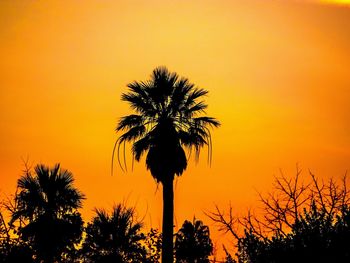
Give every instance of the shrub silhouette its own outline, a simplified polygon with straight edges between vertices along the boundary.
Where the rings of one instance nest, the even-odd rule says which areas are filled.
[[[216,208],[216,212],[207,215],[220,225],[221,230],[231,233],[237,241],[238,250],[236,255],[238,263],[249,262],[253,263],[257,262],[262,263],[316,262],[320,263],[327,262],[350,262],[350,195],[347,189],[346,176],[340,184],[331,179],[326,183],[318,181],[316,177],[311,173],[311,184],[301,183],[299,176],[301,171],[299,169],[295,178],[289,179],[284,176],[276,178],[274,191],[266,196],[260,195],[260,199],[263,205],[262,215],[254,215],[250,212],[244,218],[234,217],[231,206],[229,213],[225,213]],[[239,232],[239,228],[243,228],[243,233]]]
[[[213,245],[210,236],[209,227],[204,225],[202,221],[194,219],[192,222],[186,220],[183,224],[181,228],[175,236],[175,250],[176,262],[181,263],[202,263],[209,262],[208,258],[212,253],[213,249]]]
[[[145,262],[146,256],[146,251],[141,242],[145,240],[145,235],[141,233],[142,223],[135,221],[135,213],[133,208],[128,208],[121,204],[115,206],[110,214],[103,210],[96,209],[95,211],[96,215],[86,228],[86,236],[82,248],[83,262],[97,262],[106,263],[111,262],[116,263],[139,262]]]
[[[161,233],[159,233],[157,229],[155,229],[151,228],[146,237],[145,241],[147,252],[147,263],[158,263],[160,262],[161,254],[162,241],[162,237]]]
[[[3,213],[0,210],[0,262],[7,263],[15,263],[19,262],[24,263],[34,263],[33,257],[33,253],[28,244],[27,244],[13,234],[13,229],[8,226],[4,219]]]

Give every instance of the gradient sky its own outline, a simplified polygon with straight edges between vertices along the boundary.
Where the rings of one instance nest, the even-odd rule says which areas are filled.
[[[205,0],[191,1],[17,1],[0,1],[0,75],[0,183],[0,197],[12,194],[23,168],[23,159],[29,159],[30,163],[44,163],[50,165],[58,162],[75,174],[76,184],[87,196],[83,210],[84,220],[90,220],[94,206],[109,209],[113,204],[123,201],[136,206],[140,217],[145,217],[146,226],[161,227],[161,192],[142,163],[135,165],[133,172],[123,173],[117,168],[114,176],[110,175],[111,153],[117,135],[113,132],[119,117],[130,113],[128,106],[120,101],[120,94],[126,91],[126,84],[134,80],[146,80],[155,66],[164,65],[209,91],[207,101],[209,105],[208,114],[219,119],[223,126],[213,132],[214,149],[212,167],[207,166],[205,149],[199,164],[191,162],[187,171],[176,181],[175,208],[176,230],[185,219],[192,219],[194,215],[212,225],[202,212],[214,209],[214,203],[226,208],[230,201],[237,214],[257,205],[256,191],[269,191],[275,174],[281,169],[288,175],[293,176],[297,162],[306,173],[309,168],[320,178],[341,177],[350,167],[350,8],[345,1],[209,1]]]

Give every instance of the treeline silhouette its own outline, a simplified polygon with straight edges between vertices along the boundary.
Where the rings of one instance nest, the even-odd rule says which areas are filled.
[[[143,228],[143,223],[136,218],[135,209],[122,204],[115,205],[111,211],[100,209],[95,209],[95,216],[85,226],[79,210],[85,197],[74,185],[73,175],[67,170],[62,169],[58,163],[52,168],[39,164],[32,170],[27,168],[23,176],[18,179],[16,194],[13,199],[10,198],[2,202],[2,209],[0,213],[0,262],[23,263],[84,262],[118,263],[131,262],[137,262],[156,263],[161,261],[162,235],[157,229],[150,229],[147,233]],[[193,222],[185,221],[181,229],[175,235],[175,248],[176,262],[209,262],[208,257],[212,254],[213,248],[208,227],[203,225],[202,221],[194,219]],[[10,221],[6,222],[4,210],[10,211]]]
[[[290,179],[283,175],[275,178],[273,191],[265,195],[259,194],[261,209],[257,214],[250,210],[244,217],[235,216],[231,205],[228,211],[221,210],[217,206],[215,211],[206,214],[218,224],[221,231],[228,232],[236,241],[236,247],[237,251],[233,257],[224,246],[226,254],[226,262],[242,263],[246,262],[267,263],[290,263],[295,262],[308,263],[313,262],[321,263],[332,262],[337,263],[350,262],[350,197],[345,174],[341,182],[331,179],[327,181],[319,180],[310,172],[310,178],[309,183],[303,182],[300,177],[302,171],[298,168],[296,175]]]
[[[145,230],[141,221],[137,219],[135,209],[124,204],[117,204],[109,211],[102,209],[95,209],[95,214],[91,221],[84,223],[80,213],[85,196],[74,185],[73,175],[67,170],[63,169],[57,164],[51,168],[41,164],[32,169],[27,169],[19,179],[14,197],[3,201],[0,213],[0,262],[46,263],[61,262],[79,262],[122,263],[135,262],[156,263],[161,262],[162,242],[162,234],[156,229]],[[207,213],[208,217],[219,225],[219,230],[230,233],[236,241],[230,248],[223,247],[227,257],[219,262],[213,254],[214,247],[210,235],[209,227],[199,220],[185,221],[174,237],[174,261],[180,263],[201,263],[214,262],[237,263],[328,262],[350,262],[350,197],[345,175],[340,183],[332,179],[326,182],[320,181],[312,174],[310,183],[302,182],[300,176],[301,172],[299,169],[296,176],[290,179],[283,175],[275,179],[273,191],[266,195],[260,194],[262,211],[255,213],[249,211],[247,215],[242,217],[235,216],[231,206],[227,212],[216,207],[215,211]],[[3,214],[10,211],[10,218],[8,222]]]

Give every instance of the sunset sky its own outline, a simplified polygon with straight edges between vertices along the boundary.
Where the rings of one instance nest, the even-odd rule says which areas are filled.
[[[126,84],[135,80],[146,80],[155,67],[164,65],[208,91],[208,115],[216,117],[223,125],[213,132],[213,164],[208,167],[205,149],[198,165],[191,161],[185,174],[176,181],[175,204],[175,223],[177,229],[185,219],[192,219],[194,215],[211,226],[203,211],[213,210],[215,203],[224,208],[231,202],[237,214],[258,205],[256,191],[269,191],[275,175],[282,169],[286,175],[293,176],[297,163],[303,170],[306,177],[308,168],[321,178],[340,178],[350,167],[350,8],[349,1],[315,1],[223,0],[173,1],[169,0],[125,1],[0,1],[0,125],[0,198],[14,193],[16,181],[22,173],[24,159],[33,164],[42,163],[49,165],[59,162],[75,174],[76,186],[87,196],[82,213],[86,221],[90,220],[93,207],[109,209],[115,203],[126,201],[129,206],[136,206],[139,217],[145,217],[146,227],[161,228],[162,208],[161,192],[142,162],[126,173],[116,166],[114,176],[110,174],[112,148],[117,136],[114,129],[119,118],[132,112],[120,99],[121,93],[126,91]]]

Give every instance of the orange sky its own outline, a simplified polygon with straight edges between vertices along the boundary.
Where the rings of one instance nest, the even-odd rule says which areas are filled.
[[[310,169],[321,178],[340,177],[350,168],[350,9],[349,5],[320,4],[327,1],[211,1],[204,0],[192,1],[18,1],[0,1],[0,73],[0,172],[1,176],[0,193],[1,197],[12,194],[23,167],[22,158],[51,165],[57,162],[74,173],[77,185],[87,196],[83,212],[85,219],[90,220],[93,207],[110,208],[114,203],[126,200],[131,205],[136,205],[139,215],[145,217],[146,225],[161,228],[161,188],[157,191],[156,185],[142,163],[135,166],[134,171],[124,174],[117,167],[115,176],[110,176],[111,151],[116,137],[114,130],[118,118],[129,113],[128,106],[120,101],[120,94],[126,90],[126,84],[134,80],[145,80],[156,66],[165,65],[210,92],[207,101],[209,105],[208,114],[219,119],[223,126],[213,132],[214,148],[212,167],[207,166],[205,151],[199,164],[190,163],[189,168],[176,184],[175,208],[177,228],[185,219],[191,219],[194,215],[211,225],[202,211],[214,209],[214,203],[226,207],[230,201],[237,212],[254,205],[257,199],[256,190],[267,191],[271,187],[273,175],[278,173],[280,168],[292,176],[297,162],[305,170]]]

